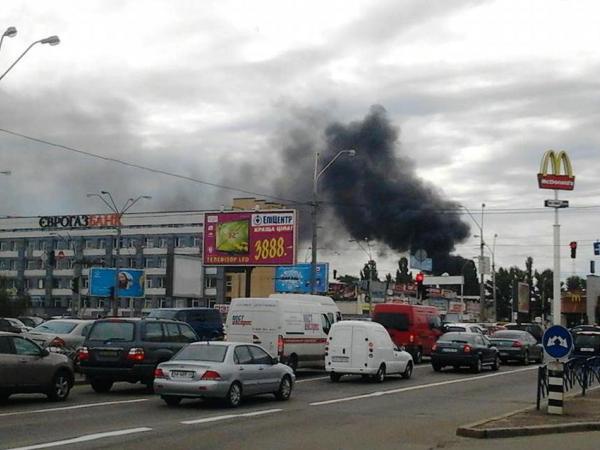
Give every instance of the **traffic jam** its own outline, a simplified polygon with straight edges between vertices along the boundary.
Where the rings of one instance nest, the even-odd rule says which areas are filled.
[[[370,318],[344,320],[334,301],[329,297],[293,294],[274,294],[267,298],[242,298],[232,300],[225,322],[217,309],[208,308],[156,309],[144,318],[106,318],[93,321],[61,318],[41,322],[40,318],[0,319],[0,401],[18,406],[21,394],[42,394],[52,401],[65,401],[77,380],[97,393],[108,393],[117,382],[140,383],[171,407],[176,407],[184,400],[217,399],[223,407],[236,408],[248,397],[269,394],[279,401],[286,401],[291,397],[298,377],[307,369],[312,374],[324,370],[321,383],[362,382],[382,383],[389,377],[406,380],[413,377],[415,367],[429,367],[432,372],[453,371],[458,374],[500,370],[500,365],[542,363],[545,357],[540,343],[544,329],[535,323],[489,324],[467,323],[443,323],[435,307],[396,303],[376,304]],[[600,354],[600,329],[574,329],[574,356],[590,357]]]

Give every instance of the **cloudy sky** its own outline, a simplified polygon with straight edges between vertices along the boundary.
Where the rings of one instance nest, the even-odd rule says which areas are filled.
[[[525,256],[532,255],[537,269],[552,266],[552,212],[543,208],[543,200],[554,194],[537,188],[536,175],[543,152],[551,148],[568,150],[577,176],[576,191],[561,194],[573,207],[562,211],[562,276],[588,273],[593,241],[600,238],[600,190],[596,175],[599,165],[600,42],[598,1],[410,1],[207,1],[13,1],[3,4],[0,27],[16,26],[18,35],[4,40],[0,52],[0,73],[33,41],[55,34],[62,40],[59,46],[36,45],[0,82],[0,128],[110,158],[265,195],[281,196],[281,180],[304,169],[310,187],[311,171],[283,154],[305,142],[304,161],[311,161],[330,123],[348,124],[365,119],[373,105],[380,105],[399,136],[394,150],[403,164],[410,159],[417,173],[447,199],[467,206],[479,220],[485,202],[484,235],[491,248],[496,233],[496,265],[524,264]],[[0,177],[1,215],[63,214],[101,211],[101,205],[90,203],[84,193],[107,189],[123,199],[145,193],[154,197],[139,210],[212,209],[246,194],[95,159],[0,131],[0,169],[13,171],[10,177]],[[341,272],[357,272],[367,258],[341,226],[332,219],[321,259],[329,259]],[[380,254],[380,271],[394,271],[395,254],[382,243],[373,242],[373,251]],[[456,253],[469,258],[478,253],[478,239],[471,237],[456,246]],[[576,266],[568,257],[568,241],[580,242]],[[466,214],[462,219],[472,225],[470,236],[480,232]],[[300,262],[308,256],[306,242],[299,251]]]

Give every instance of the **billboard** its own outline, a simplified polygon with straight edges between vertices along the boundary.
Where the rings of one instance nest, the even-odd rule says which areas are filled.
[[[518,285],[518,313],[529,313],[529,302],[530,298],[529,286],[527,283],[519,282]]]
[[[170,292],[167,289],[167,294],[174,297],[199,298],[203,297],[203,268],[201,258],[192,256],[175,254],[173,258],[172,280]]]
[[[311,293],[310,281],[311,273],[311,264],[306,263],[289,266],[281,266],[276,268],[275,277],[275,292]],[[316,267],[316,291],[320,293],[327,292],[329,288],[328,283],[328,271],[329,267],[327,263],[319,263]]]
[[[118,271],[119,286],[117,293],[117,297],[144,297],[145,277],[144,270],[138,269],[123,268]],[[116,268],[100,268],[96,267],[90,269],[89,276],[89,295],[99,297],[111,297],[115,284]]]
[[[205,213],[204,236],[204,257],[203,261],[205,265],[240,266],[270,266],[293,265],[296,261],[296,215],[294,210],[287,211],[250,211],[211,213]]]
[[[410,266],[412,269],[425,271],[430,272],[432,271],[432,259],[430,258],[425,258],[421,260],[420,260],[414,255],[410,255]]]

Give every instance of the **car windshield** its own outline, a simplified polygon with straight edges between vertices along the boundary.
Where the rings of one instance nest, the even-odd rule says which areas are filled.
[[[441,336],[438,341],[440,343],[471,343],[473,339],[472,336],[463,333],[459,333],[451,332],[452,333],[447,333]]]
[[[190,345],[184,348],[170,360],[187,360],[196,361],[219,362],[223,362],[229,346],[223,345],[218,345],[202,344],[200,345]]]
[[[579,334],[575,336],[575,346],[580,347],[598,347],[600,344],[600,335],[591,335]]]
[[[373,321],[379,323],[388,329],[392,329],[400,331],[409,331],[409,324],[408,315],[403,313],[378,313],[374,316]]]
[[[498,331],[491,336],[491,338],[498,339],[523,339],[525,336],[525,334],[512,331]]]
[[[64,334],[68,334],[75,329],[77,325],[76,323],[56,320],[57,321],[52,321],[46,322],[40,325],[33,329],[34,332],[49,333]]]
[[[89,334],[88,339],[91,340],[99,340],[104,342],[109,341],[132,341],[134,337],[134,323],[122,321],[108,321],[104,322],[96,322]]]
[[[172,319],[174,319],[177,313],[177,311],[173,310],[154,310],[149,313],[148,318]]]

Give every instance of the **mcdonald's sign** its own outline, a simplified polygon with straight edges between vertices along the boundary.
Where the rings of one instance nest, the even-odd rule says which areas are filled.
[[[543,189],[566,190],[573,190],[575,181],[571,162],[566,152],[563,151],[557,152],[550,150],[545,152],[541,162],[540,171],[538,174],[538,180],[539,188]],[[551,171],[549,174],[549,165]]]

